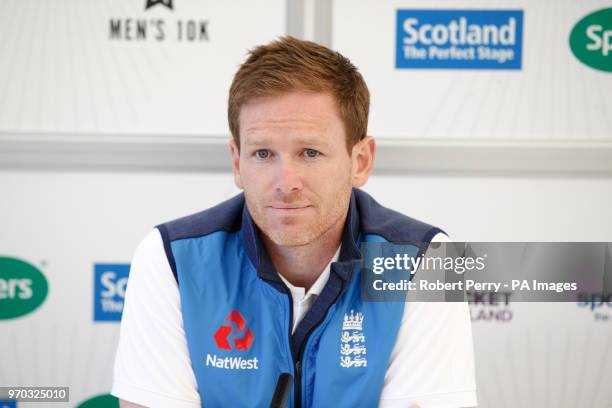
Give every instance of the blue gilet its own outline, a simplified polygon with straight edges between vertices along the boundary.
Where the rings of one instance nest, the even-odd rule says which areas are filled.
[[[376,407],[382,390],[385,374],[403,315],[404,302],[362,302],[360,293],[361,242],[390,242],[406,245],[415,257],[426,249],[421,243],[427,243],[441,230],[381,206],[364,191],[353,189],[338,261],[332,263],[328,282],[292,335],[292,301],[290,292],[277,273],[262,243],[259,232],[248,211],[242,194],[202,212],[159,225],[167,258],[178,283],[185,335],[202,405],[206,407],[269,407],[279,374],[290,373],[294,380],[288,407]]]

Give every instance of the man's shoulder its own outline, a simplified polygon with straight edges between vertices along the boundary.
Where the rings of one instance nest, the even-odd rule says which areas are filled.
[[[379,235],[389,242],[400,243],[429,242],[439,233],[445,234],[443,230],[437,227],[406,215],[386,207],[377,202],[373,197],[361,190],[355,189],[355,196],[356,202],[360,215],[360,229],[365,234]]]
[[[241,217],[244,205],[244,194],[239,194],[211,208],[183,217],[160,224],[157,227],[166,240],[172,241],[181,239],[192,238],[207,235],[218,231],[235,232],[240,228],[241,222]]]

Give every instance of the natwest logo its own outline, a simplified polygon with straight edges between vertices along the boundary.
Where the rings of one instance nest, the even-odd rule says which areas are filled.
[[[225,321],[231,325],[221,325],[214,335],[214,339],[219,349],[231,350],[233,348],[237,350],[249,350],[254,340],[254,336],[251,331],[247,326],[244,318],[237,310],[233,310],[228,316]],[[230,342],[230,337],[233,337],[233,347]],[[242,335],[239,337],[236,335]]]
[[[237,310],[233,310],[226,318],[226,324],[221,325],[217,330],[213,336],[218,349],[248,351],[251,347],[255,337],[247,325],[244,318]],[[260,369],[258,365],[259,361],[257,357],[246,359],[242,357],[237,357],[219,356],[212,354],[207,354],[205,360],[205,365],[211,367],[223,369],[254,370]]]

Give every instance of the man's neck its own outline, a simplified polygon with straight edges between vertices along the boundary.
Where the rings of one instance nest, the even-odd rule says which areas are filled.
[[[284,246],[275,244],[271,240],[264,236],[263,240],[266,248],[277,271],[294,286],[301,287],[308,291],[313,284],[321,274],[327,265],[332,259],[341,243],[342,234],[346,220],[346,217],[340,219],[337,223],[320,237],[312,242],[308,244],[300,246]]]

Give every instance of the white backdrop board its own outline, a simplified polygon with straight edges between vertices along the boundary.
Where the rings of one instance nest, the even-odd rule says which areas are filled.
[[[13,319],[0,319],[0,348],[3,352],[0,367],[0,385],[71,386],[71,402],[54,406],[73,407],[95,395],[108,393],[111,387],[113,362],[119,331],[119,320],[96,320],[96,308],[107,289],[97,287],[96,264],[128,265],[136,245],[156,224],[207,208],[237,193],[231,174],[163,173],[0,171],[0,185],[4,194],[0,204],[0,257],[18,258],[37,267],[49,283],[45,301],[29,313]],[[608,408],[612,397],[608,385],[612,380],[612,304],[603,304],[594,309],[576,304],[472,304],[479,407],[573,407]],[[384,205],[445,229],[455,241],[612,241],[612,180],[603,178],[416,177],[374,176],[364,189]],[[40,407],[40,403],[22,403],[17,408]],[[124,300],[119,292],[114,298],[118,302]],[[596,319],[597,315],[608,316],[608,320]]]
[[[282,0],[249,1],[149,0],[48,1],[26,0],[3,0],[0,16],[0,31],[3,40],[0,46],[0,135],[39,134],[47,135],[62,134],[164,134],[227,135],[228,131],[226,120],[226,100],[231,79],[249,49],[286,33],[286,2]]]
[[[332,46],[353,61],[363,74],[372,94],[370,132],[376,136],[398,140],[508,142],[581,142],[612,141],[612,73],[591,68],[578,60],[570,48],[569,37],[573,28],[581,18],[599,9],[610,7],[610,3],[602,0],[583,1],[561,0],[532,1],[436,0],[425,2],[413,0],[395,0],[384,2],[373,0],[335,0],[333,9]],[[515,62],[496,63],[478,57],[480,47],[514,52]],[[403,54],[405,45],[426,53],[425,59]],[[472,50],[474,59],[466,60],[469,56],[444,56],[452,47],[456,53]],[[487,27],[492,27],[493,33],[487,36]],[[438,54],[430,52],[435,48]]]
[[[519,173],[612,174],[612,108],[610,99],[612,74],[585,65],[570,51],[569,34],[586,15],[609,5],[599,0],[581,2],[537,0],[459,2],[455,0],[420,1],[272,1],[122,0],[39,2],[32,0],[5,0],[0,18],[0,33],[4,39],[0,47],[0,168],[82,168],[228,171],[227,163],[220,159],[227,150],[226,100],[230,79],[249,48],[286,33],[322,41],[350,57],[364,74],[372,95],[370,133],[379,138],[379,170],[408,172],[469,173]],[[430,10],[432,14],[421,18],[421,27],[431,23],[476,18],[468,13],[483,10],[496,15],[494,21],[504,39],[520,57],[506,69],[474,68],[397,68],[398,10],[403,11],[401,27],[408,19],[407,10]],[[475,13],[482,27],[488,22],[482,12]]]
[[[139,240],[157,223],[207,208],[236,193],[229,170],[226,104],[229,81],[248,49],[285,33],[291,2],[276,0],[247,1],[151,0],[67,0],[61,1],[3,0],[0,23],[0,257],[18,258],[36,267],[49,283],[43,303],[25,315],[0,320],[0,385],[70,385],[72,402],[55,406],[73,406],[111,389],[113,359],[119,330],[118,316],[96,315],[96,309],[108,291],[97,272],[124,271]],[[293,3],[298,14],[323,5],[330,8],[331,45],[349,57],[363,73],[372,93],[370,132],[378,139],[377,171],[366,187],[382,204],[444,228],[455,241],[612,241],[612,148],[612,74],[586,66],[573,55],[568,42],[571,30],[582,17],[611,4],[597,0],[574,2],[567,0],[468,1],[444,0],[417,1],[315,0]],[[472,305],[478,392],[481,407],[549,406],[609,408],[612,397],[612,303],[589,306],[568,303],[563,305],[490,304]],[[397,9],[522,11],[521,69],[396,68]],[[122,284],[117,278],[112,299],[120,305]],[[516,171],[555,171],[551,174],[494,174]],[[225,172],[211,175],[209,162]],[[42,406],[26,402],[18,408]]]

